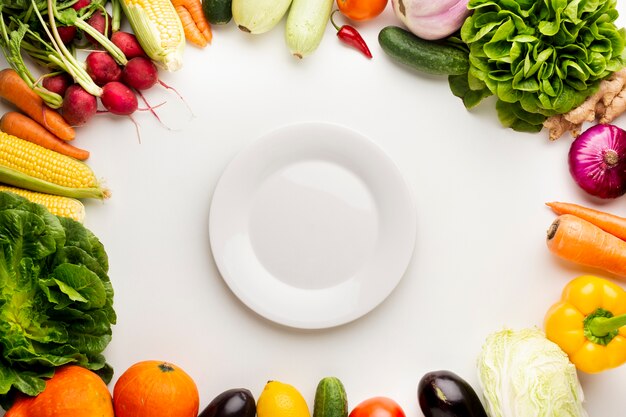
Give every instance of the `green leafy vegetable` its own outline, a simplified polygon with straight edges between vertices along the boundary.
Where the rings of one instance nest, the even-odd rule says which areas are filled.
[[[519,331],[505,330],[494,333],[488,336],[478,360],[479,381],[482,388],[487,411],[490,417],[536,416],[541,417],[586,417],[587,415],[582,405],[583,392],[577,377],[576,369],[559,346],[548,340],[539,329],[524,329]]]
[[[42,391],[45,383],[43,378],[50,377],[57,366],[72,363],[97,371],[109,378],[112,371],[101,354],[111,339],[111,326],[116,320],[113,304],[113,289],[107,274],[108,262],[104,247],[96,237],[81,224],[73,220],[52,215],[44,207],[11,193],[0,192],[0,398],[4,402],[18,390],[32,396]]]
[[[470,67],[467,84],[457,78],[449,80],[453,93],[464,99],[466,106],[471,107],[487,95],[496,95],[498,99],[498,115],[504,124],[517,130],[538,131],[546,117],[567,112],[580,104],[597,89],[598,82],[624,66],[625,32],[616,27],[615,22],[618,16],[615,0],[470,0],[468,6],[474,12],[466,20],[460,31],[461,38],[469,47]]]

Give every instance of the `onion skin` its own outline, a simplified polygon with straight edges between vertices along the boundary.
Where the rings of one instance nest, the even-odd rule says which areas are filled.
[[[599,124],[589,128],[574,140],[570,148],[568,157],[570,174],[579,186],[588,193],[599,198],[608,199],[616,198],[626,193],[626,132],[617,126],[609,124]]]
[[[395,14],[406,26],[410,31],[422,39],[431,40],[436,40],[445,38],[458,30],[462,26],[470,11],[467,7],[469,0],[392,0],[392,6]]]

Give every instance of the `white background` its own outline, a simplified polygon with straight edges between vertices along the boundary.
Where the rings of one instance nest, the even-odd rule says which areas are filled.
[[[421,75],[391,62],[377,44],[377,34],[383,26],[397,23],[390,6],[378,19],[357,25],[375,55],[371,61],[339,42],[331,25],[317,52],[301,61],[290,56],[283,40],[283,22],[268,34],[253,36],[241,32],[232,24],[213,28],[213,44],[202,50],[188,45],[184,67],[176,73],[162,73],[160,78],[179,89],[196,116],[188,122],[184,106],[170,93],[160,88],[150,92],[154,105],[166,98],[167,104],[159,109],[172,130],[166,129],[146,112],[135,115],[141,129],[141,144],[129,118],[99,115],[79,131],[75,144],[92,152],[88,163],[113,192],[106,202],[88,201],[86,225],[102,240],[108,252],[118,318],[106,356],[119,375],[133,363],[148,359],[168,360],[184,368],[198,384],[203,409],[220,391],[245,386],[257,397],[270,378],[292,384],[302,392],[311,409],[316,385],[323,376],[337,375],[346,387],[350,409],[367,397],[383,395],[397,400],[409,416],[421,416],[416,398],[417,381],[428,371],[448,368],[477,386],[475,359],[487,334],[502,329],[541,326],[544,314],[570,279],[591,271],[557,259],[545,248],[545,231],[555,217],[543,203],[555,200],[577,202],[626,216],[626,197],[603,203],[586,197],[571,180],[566,160],[571,138],[550,142],[545,131],[534,135],[501,128],[491,99],[469,113],[449,90],[446,79]],[[236,153],[270,130],[299,121],[328,121],[356,129],[380,145],[397,164],[414,191],[417,210],[417,235],[414,256],[402,281],[384,303],[363,318],[341,327],[318,331],[293,330],[264,320],[242,304],[220,278],[209,246],[208,217],[212,193],[222,171]],[[594,376],[580,374],[590,416],[623,417],[626,406],[626,366]],[[11,109],[3,102],[0,110]],[[616,124],[626,127],[622,118]]]

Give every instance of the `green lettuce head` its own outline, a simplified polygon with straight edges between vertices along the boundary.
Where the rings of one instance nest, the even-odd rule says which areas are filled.
[[[0,192],[0,401],[5,408],[17,391],[32,395],[40,393],[45,388],[45,378],[52,376],[56,367],[71,363],[99,372],[105,380],[111,377],[112,369],[107,365],[102,352],[110,341],[116,317],[113,307],[113,289],[107,274],[108,260],[103,246],[99,240],[81,224],[73,220],[54,216],[44,208],[12,193]]]
[[[587,413],[582,406],[583,392],[578,380],[575,366],[570,362],[568,356],[554,343],[547,339],[539,329],[524,329],[519,331],[507,330],[499,331],[488,336],[478,360],[479,381],[483,392],[487,412],[490,417],[586,417]]]
[[[473,90],[485,89],[498,98],[497,110],[503,124],[520,130],[539,131],[546,116],[565,113],[579,105],[597,89],[598,82],[624,66],[623,58],[625,39],[623,30],[619,30],[614,23],[618,16],[615,0],[470,0],[468,6],[473,12],[461,28],[461,38],[469,47],[470,68],[469,79]]]

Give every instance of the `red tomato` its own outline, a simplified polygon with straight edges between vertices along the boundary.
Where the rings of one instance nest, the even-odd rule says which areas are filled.
[[[385,397],[374,397],[363,401],[359,404],[350,412],[349,417],[405,417],[405,414],[401,407],[392,399]]]
[[[358,21],[371,19],[382,13],[387,4],[388,0],[337,0],[337,5],[342,14],[351,19]]]

